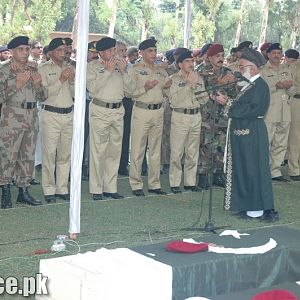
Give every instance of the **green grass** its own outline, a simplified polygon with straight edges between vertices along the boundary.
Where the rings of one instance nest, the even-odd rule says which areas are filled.
[[[56,203],[37,207],[31,207],[24,205],[16,205],[17,189],[12,187],[13,209],[5,210],[0,210],[1,225],[0,230],[0,277],[15,276],[19,278],[26,276],[33,276],[39,271],[39,260],[44,258],[75,254],[79,251],[83,253],[87,251],[93,251],[104,246],[108,248],[129,247],[188,237],[196,238],[207,233],[199,231],[207,223],[209,193],[206,191],[202,193],[185,193],[177,195],[158,196],[148,195],[142,198],[137,198],[132,196],[127,178],[122,176],[119,180],[119,192],[129,198],[122,200],[93,201],[88,191],[88,182],[82,182],[81,232],[76,242],[80,245],[80,249],[75,243],[67,244],[67,252],[42,255],[31,255],[37,249],[49,249],[58,234],[68,234],[68,222],[69,204],[60,200]],[[215,226],[228,226],[228,228],[245,230],[259,227],[284,225],[300,229],[299,217],[300,213],[300,182],[295,182],[274,184],[275,205],[280,215],[280,221],[270,224],[254,220],[247,221],[239,219],[224,211],[222,206],[223,202],[223,189],[213,188],[213,221]],[[41,186],[33,186],[30,190],[35,197],[43,198]],[[169,192],[167,176],[162,176],[162,186]],[[184,230],[193,225],[194,230]],[[18,299],[18,296],[14,296],[10,299]],[[3,300],[9,297],[0,296]],[[205,236],[200,239],[205,240]]]

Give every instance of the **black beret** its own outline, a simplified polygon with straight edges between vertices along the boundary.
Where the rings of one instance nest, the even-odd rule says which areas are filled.
[[[66,43],[64,39],[62,38],[55,38],[51,40],[48,47],[48,51],[52,51],[59,47],[59,46],[66,45]]]
[[[73,42],[74,41],[70,38],[64,38],[65,44],[67,46],[71,46]]]
[[[258,68],[265,64],[266,62],[265,58],[263,57],[261,53],[253,49],[249,48],[244,48],[242,51],[242,53],[240,59],[244,59],[249,61],[256,65]]]
[[[175,61],[173,53],[175,49],[171,49],[167,51],[166,51],[165,55],[167,60],[169,61],[167,62],[173,63]]]
[[[156,48],[156,43],[158,42],[154,39],[152,38],[148,38],[150,39],[144,40],[144,41],[140,43],[139,48],[139,50],[145,50],[149,48],[153,48],[152,47]]]
[[[112,38],[108,37],[105,37],[103,38],[96,43],[96,50],[99,51],[103,51],[107,50],[116,46],[116,40]]]
[[[270,47],[265,51],[268,53],[269,53],[273,50],[281,50],[282,52],[282,48],[280,44],[281,43],[274,43],[270,45]]]
[[[0,46],[0,53],[8,50],[7,45],[2,45],[4,46]]]
[[[181,63],[186,59],[188,59],[193,58],[192,53],[190,50],[186,50],[186,51],[181,53],[177,59],[176,62],[177,64]]]
[[[201,57],[206,54],[209,49],[212,45],[211,43],[208,43],[206,44],[201,48],[200,53],[200,57]]]
[[[183,53],[189,50],[187,48],[179,47],[177,49],[176,47],[173,53],[173,55],[178,56],[182,53]]]
[[[251,41],[244,41],[240,43],[237,48],[237,51],[241,51],[246,48],[252,48],[253,44]]]
[[[293,49],[287,49],[289,50],[285,51],[285,56],[289,58],[291,58],[298,59],[299,57],[299,52],[297,50]]]
[[[8,49],[13,49],[19,47],[21,45],[27,45],[25,46],[29,45],[28,42],[29,42],[29,38],[26,36],[19,36],[17,37],[16,37],[9,42],[7,46]]]
[[[46,55],[48,54],[49,50],[49,45],[45,45],[43,48],[43,54]]]
[[[97,42],[98,41],[90,41],[92,42],[88,43],[88,51],[95,52],[97,52],[96,46]]]

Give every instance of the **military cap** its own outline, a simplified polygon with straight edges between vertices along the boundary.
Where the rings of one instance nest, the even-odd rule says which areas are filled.
[[[249,61],[256,65],[257,67],[258,68],[265,64],[266,62],[265,58],[262,55],[262,54],[255,50],[250,48],[244,48],[242,51],[242,53],[240,59],[244,59]]]
[[[238,52],[237,47],[233,47],[232,49],[231,47],[230,54],[234,54],[234,53]]]
[[[156,43],[158,42],[154,39],[152,38],[148,38],[150,39],[144,40],[144,41],[140,43],[139,48],[139,50],[145,50],[149,48],[153,48],[152,47],[156,48]]]
[[[212,46],[208,49],[207,54],[208,57],[213,56],[219,53],[224,52],[224,50],[223,45],[219,44],[212,44],[214,45],[210,45]]]
[[[268,49],[272,44],[273,43],[267,42],[263,43],[260,47],[260,51],[263,51]]]
[[[8,43],[7,46],[8,49],[13,49],[19,47],[20,45],[24,45],[28,46],[29,38],[26,36],[17,36]]]
[[[166,247],[167,251],[174,252],[189,253],[193,253],[207,251],[209,246],[209,243],[193,243],[187,242],[180,240],[175,240],[177,241],[172,241],[168,243],[167,243]]]
[[[99,51],[103,51],[107,50],[116,46],[116,40],[112,38],[108,37],[105,37],[103,38],[96,43],[96,50]]]
[[[193,58],[192,53],[190,50],[187,49],[179,55],[176,61],[177,64],[182,63],[185,59],[192,58]]]
[[[66,43],[64,39],[62,38],[55,38],[51,40],[48,47],[48,51],[52,51],[59,47],[59,46],[66,45]]]
[[[133,46],[134,47],[129,47],[126,53],[127,56],[129,56],[133,54],[134,53],[138,52],[138,48]]]
[[[168,61],[168,62],[173,63],[175,60],[173,53],[175,49],[171,49],[165,52],[167,53],[165,54],[166,58]]]
[[[173,55],[178,56],[182,53],[186,52],[187,50],[188,52],[188,49],[183,47],[178,47],[177,49],[176,47],[173,53]]]
[[[95,52],[97,52],[96,46],[97,42],[98,41],[90,41],[92,42],[88,43],[88,51]]]
[[[296,295],[291,292],[287,290],[273,289],[275,290],[270,290],[261,292],[253,296],[252,300],[296,300],[298,299]]]
[[[2,45],[4,46],[0,46],[0,53],[8,50],[7,45]]]
[[[205,44],[201,49],[200,52],[200,56],[201,58],[204,54],[205,55],[212,45],[211,43],[209,43]]]
[[[270,45],[266,52],[269,53],[274,50],[281,50],[282,52],[282,48],[280,44],[281,43],[274,43]]]
[[[71,46],[73,42],[74,41],[70,38],[64,38],[65,44],[67,46]]]
[[[241,51],[246,48],[252,48],[253,44],[251,41],[244,41],[240,43],[237,48],[237,51]]]
[[[45,45],[43,48],[43,54],[46,55],[48,54],[49,50],[49,45]]]
[[[289,58],[291,58],[298,59],[299,57],[299,52],[297,50],[293,49],[289,49],[285,51],[285,56]]]

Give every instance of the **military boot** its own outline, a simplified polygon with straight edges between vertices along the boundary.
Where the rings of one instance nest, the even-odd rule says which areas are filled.
[[[1,209],[13,208],[12,207],[11,196],[10,189],[10,185],[4,185],[3,187],[2,185],[2,190],[1,205]]]
[[[32,197],[29,193],[28,191],[28,187],[19,187],[19,192],[17,200],[17,203],[26,203],[33,206],[41,205],[43,203],[39,200],[37,200]]]
[[[198,186],[203,189],[207,190],[210,186],[209,180],[209,176],[206,174],[199,174]]]
[[[213,177],[213,184],[221,187],[225,187],[225,176],[223,172],[218,172],[214,174]]]

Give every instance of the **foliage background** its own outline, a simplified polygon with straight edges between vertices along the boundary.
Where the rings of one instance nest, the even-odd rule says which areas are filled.
[[[117,8],[117,18],[115,26],[114,35],[117,39],[123,40],[130,45],[136,45],[140,42],[143,26],[147,27],[148,36],[155,36],[159,42],[159,50],[164,51],[170,48],[183,45],[184,10],[185,0],[90,0],[90,32],[96,33],[107,34],[113,12],[111,8],[113,2]],[[44,45],[49,42],[49,34],[53,31],[72,31],[73,21],[76,11],[76,0],[0,0],[0,44],[7,43],[14,35],[25,34],[31,38],[41,40]],[[201,47],[205,42],[222,42],[227,50],[234,46],[234,43],[238,21],[241,13],[240,8],[241,0],[192,0],[191,30],[190,45],[193,48]],[[291,34],[295,18],[300,10],[299,0],[269,0],[269,19],[266,40],[273,42],[281,42],[284,48],[291,47]],[[251,40],[256,46],[259,42],[264,0],[246,0],[243,15],[242,30],[240,40]],[[300,39],[297,35],[296,48],[300,43]]]

